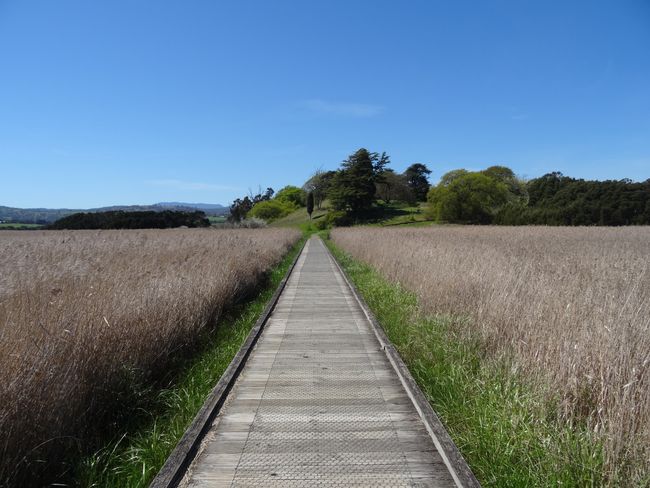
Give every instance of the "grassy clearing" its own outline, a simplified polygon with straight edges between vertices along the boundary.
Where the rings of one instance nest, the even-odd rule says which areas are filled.
[[[211,225],[216,224],[222,224],[228,221],[226,216],[207,216],[208,220],[209,220]]]
[[[424,211],[425,204],[418,204],[414,206],[410,206],[401,202],[392,202],[388,204],[380,201],[375,206],[368,210],[358,224],[376,227],[394,226],[405,227],[415,227],[432,225],[434,223],[426,218]],[[327,201],[325,201],[322,209],[315,209],[310,220],[305,208],[301,208],[287,216],[272,223],[270,227],[287,227],[299,229],[304,233],[312,234],[319,231],[314,226],[319,220],[325,218],[329,209]]]
[[[326,215],[328,210],[324,205],[321,209],[314,208],[311,221],[305,207],[300,208],[286,216],[273,222],[270,226],[273,227],[287,227],[299,229],[305,233],[313,233],[315,230],[314,224]]]
[[[184,365],[174,382],[167,388],[154,392],[150,407],[144,411],[118,436],[116,440],[82,462],[75,477],[77,486],[97,486],[146,487],[162,466],[192,420],[242,344],[301,248],[304,242],[303,238],[270,273],[268,281],[250,301],[231,310],[222,318],[216,330],[205,335],[200,352]]]
[[[393,202],[389,203],[379,202],[372,213],[376,214],[375,220],[367,225],[380,227],[389,226],[422,226],[431,225],[434,223],[427,218],[424,212],[426,204],[417,204],[413,206],[399,202]]]
[[[328,245],[370,306],[421,388],[442,420],[474,472],[484,486],[513,487],[601,486],[607,482],[603,477],[603,448],[586,427],[580,425],[568,426],[557,419],[557,404],[530,386],[510,368],[511,364],[503,359],[498,362],[484,361],[484,352],[479,342],[455,337],[453,324],[459,320],[428,316],[421,311],[416,295],[386,280],[369,266],[351,258],[328,241]]]
[[[20,223],[8,223],[0,223],[0,230],[34,230],[39,229],[44,226],[40,224]]]

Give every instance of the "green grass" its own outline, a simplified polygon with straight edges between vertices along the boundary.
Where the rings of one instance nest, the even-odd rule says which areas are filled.
[[[311,221],[305,207],[302,207],[288,215],[271,223],[270,227],[289,227],[301,230],[305,235],[309,235],[317,231],[314,224],[320,219],[324,218],[327,213],[327,208],[317,209],[315,208],[312,214],[312,218]]]
[[[207,335],[199,352],[182,367],[171,385],[155,392],[145,391],[150,397],[149,407],[122,429],[113,442],[81,462],[74,474],[74,485],[86,487],[146,487],[162,466],[192,420],[242,344],[290,266],[303,244],[304,238],[292,249],[279,265],[271,271],[266,285],[248,302],[230,310],[220,321],[216,329]]]
[[[401,202],[396,202],[386,203],[379,200],[373,210],[371,220],[367,225],[376,226],[416,226],[431,225],[433,222],[427,219],[425,212],[426,203],[417,204],[412,206]]]
[[[379,200],[371,209],[367,211],[357,225],[384,226],[424,226],[433,224],[434,223],[426,218],[424,211],[424,204],[417,204],[414,206],[410,206],[401,202],[392,202],[388,204]],[[300,229],[303,233],[310,234],[318,232],[314,224],[324,217],[328,213],[327,202],[326,201],[322,209],[315,209],[310,220],[305,208],[301,208],[282,218],[275,221],[270,225],[273,227],[290,227]]]
[[[226,222],[227,221],[227,217],[225,216],[209,216],[207,217],[211,225],[212,224],[221,224]]]
[[[517,377],[505,361],[497,364],[483,359],[481,344],[454,339],[453,328],[458,319],[425,316],[420,312],[416,296],[400,287],[385,280],[370,267],[349,257],[328,241],[328,245],[361,293],[406,363],[413,376],[441,419],[482,485],[486,487],[559,487],[603,486],[608,482],[602,478],[603,455],[602,447],[584,426],[570,427],[557,421],[557,405],[546,400],[539,388],[527,383],[526,379]]]
[[[44,226],[40,224],[22,223],[0,223],[0,229],[13,230],[22,230],[35,229],[39,229]]]

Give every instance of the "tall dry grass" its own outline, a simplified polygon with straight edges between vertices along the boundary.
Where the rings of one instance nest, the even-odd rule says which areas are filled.
[[[516,370],[547,389],[549,395],[558,399],[558,415],[566,422],[585,422],[605,442],[605,479],[627,485],[648,482],[650,458],[650,249],[650,228],[464,227],[437,226],[428,228],[390,229],[369,228],[337,229],[332,232],[333,242],[354,257],[370,264],[392,281],[398,282],[418,295],[423,308],[429,313],[451,315],[464,319],[455,322],[460,335],[467,334],[482,341],[487,356],[497,360],[505,358]]]
[[[62,469],[71,452],[102,432],[116,414],[108,411],[134,399],[130,394],[161,378],[178,355],[190,348],[204,329],[217,321],[224,307],[251,291],[299,238],[298,232],[283,229],[237,230],[183,230],[0,232],[0,482],[25,485],[51,481],[57,469]]]

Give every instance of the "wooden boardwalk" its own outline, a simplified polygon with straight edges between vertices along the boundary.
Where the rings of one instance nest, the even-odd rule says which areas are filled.
[[[308,241],[262,334],[224,405],[211,427],[180,486],[201,487],[442,487],[457,486],[444,457],[438,451],[411,399],[382,348],[371,323],[321,240],[314,237]]]

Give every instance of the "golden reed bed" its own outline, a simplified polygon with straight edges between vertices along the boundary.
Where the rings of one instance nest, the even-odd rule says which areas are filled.
[[[299,232],[282,229],[238,230],[176,230],[105,231],[0,232],[0,433],[0,482],[15,475],[17,467],[30,471],[40,466],[34,459],[46,460],[51,465],[64,460],[70,449],[100,431],[102,419],[111,417],[105,406],[119,403],[118,395],[132,381],[148,382],[160,377],[174,356],[186,346],[191,346],[203,328],[218,321],[223,308],[258,284],[266,271],[278,262],[299,237]]]
[[[606,452],[606,470],[630,470],[623,477],[634,481],[647,474],[650,450],[650,227],[606,228],[512,227],[470,227],[436,226],[427,228],[365,228],[337,229],[332,232],[334,242],[354,257],[372,265],[389,279],[416,293],[426,312],[470,318],[456,321],[459,333],[480,337],[489,356],[514,358],[514,367],[533,380],[549,385],[548,394],[560,394],[559,415],[567,421],[586,420],[591,429],[602,436]]]

